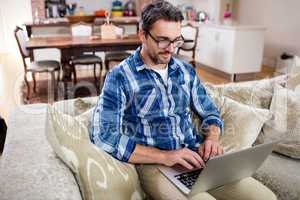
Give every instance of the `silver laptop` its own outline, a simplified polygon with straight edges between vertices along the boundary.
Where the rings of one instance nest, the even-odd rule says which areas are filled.
[[[274,144],[275,144],[279,141],[274,141],[238,151],[229,153],[219,156],[212,158],[206,162],[206,167],[203,169],[198,169],[190,171],[181,167],[173,167],[159,166],[159,170],[174,184],[184,193],[188,195],[192,195],[212,189],[244,178],[252,176],[253,174],[264,161],[271,152]]]

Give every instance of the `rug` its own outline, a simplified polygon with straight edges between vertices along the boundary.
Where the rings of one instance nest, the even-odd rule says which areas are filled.
[[[36,93],[33,92],[33,81],[29,82],[30,84],[30,95],[28,100],[26,99],[27,93],[27,88],[25,82],[23,82],[21,89],[21,95],[22,103],[25,104],[44,103],[48,103],[52,104],[54,102],[63,100],[76,98],[81,97],[87,97],[98,96],[100,92],[100,87],[95,85],[93,77],[84,77],[77,80],[77,84],[75,86],[72,82],[68,82],[66,85],[66,91],[64,85],[61,81],[58,86],[58,91],[57,98],[55,101],[54,96],[54,90],[52,90],[50,84],[52,83],[47,80],[37,80],[36,83]]]

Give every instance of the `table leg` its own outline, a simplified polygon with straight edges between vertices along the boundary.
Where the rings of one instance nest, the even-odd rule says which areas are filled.
[[[72,74],[71,65],[70,67],[69,62],[71,58],[71,54],[70,49],[61,49],[61,60],[63,72],[63,78],[62,76],[63,85],[64,99],[67,99],[68,97],[68,82],[71,81],[72,81]]]

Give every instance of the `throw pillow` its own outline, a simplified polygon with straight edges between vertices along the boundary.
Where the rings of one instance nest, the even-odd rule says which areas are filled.
[[[88,130],[84,125],[71,116],[63,114],[50,105],[48,111],[49,128],[47,132],[47,138],[56,153],[71,170],[75,175],[80,187],[84,200],[97,199],[117,199],[121,200],[134,199],[144,199],[144,194],[140,186],[139,180],[134,165],[121,162],[117,160],[102,150],[98,148],[84,137],[88,134]]]
[[[294,158],[300,159],[300,96],[291,90],[284,88],[280,85],[276,85],[273,98],[271,104],[270,109],[273,114],[273,118],[266,123],[263,128],[263,134],[259,136],[262,137],[264,142],[275,140],[282,140],[277,146],[276,144],[274,151],[288,156]]]
[[[250,147],[252,146],[260,132],[261,129],[266,121],[271,118],[270,111],[266,109],[255,108],[247,105],[242,104],[227,97],[217,96],[219,95],[213,95],[212,98],[215,102],[217,106],[220,110],[221,117],[224,121],[224,134],[221,136],[220,141],[223,146],[226,153]],[[199,131],[199,127],[201,127],[201,122],[195,118],[194,122]]]
[[[265,109],[256,108],[245,105],[231,99],[225,97],[223,106],[221,108],[221,116],[224,120],[224,136],[221,137],[220,142],[224,147],[225,151],[233,151],[245,148],[251,147],[255,141],[261,130],[265,122],[271,118],[271,114],[270,114],[269,110]]]
[[[97,102],[97,99],[99,98],[94,98],[95,97],[91,98],[87,98],[83,99],[81,98],[77,98],[74,102],[74,111],[75,115],[79,115],[83,113],[89,109],[95,106]]]
[[[271,102],[273,94],[274,86],[277,83],[284,84],[286,81],[286,75],[270,79],[266,79],[254,81],[243,82],[235,83],[231,83],[223,85],[214,85],[207,83],[206,86],[209,90],[222,96],[223,95],[244,104],[259,108],[269,109]]]
[[[94,106],[83,113],[79,115],[78,115],[74,118],[79,121],[81,123],[89,130],[89,129],[91,126],[91,122],[95,107],[96,106]]]

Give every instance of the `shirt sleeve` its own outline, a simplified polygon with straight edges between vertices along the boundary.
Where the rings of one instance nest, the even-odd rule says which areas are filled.
[[[94,112],[92,124],[91,135],[91,140],[94,144],[110,154],[114,157],[121,161],[128,161],[135,148],[136,144],[129,136],[123,133],[122,128],[122,121],[124,113],[126,102],[126,98],[123,88],[121,84],[122,78],[119,73],[113,70],[107,76],[100,96],[97,105]]]
[[[207,128],[211,125],[215,125],[221,128],[221,135],[223,134],[224,130],[224,123],[220,116],[220,113],[217,107],[213,101],[207,93],[205,88],[204,87],[201,83],[197,75],[194,75],[194,78],[192,84],[192,88],[191,92],[192,98],[192,104],[191,106],[194,111],[200,116],[202,123],[201,127],[203,130]]]

